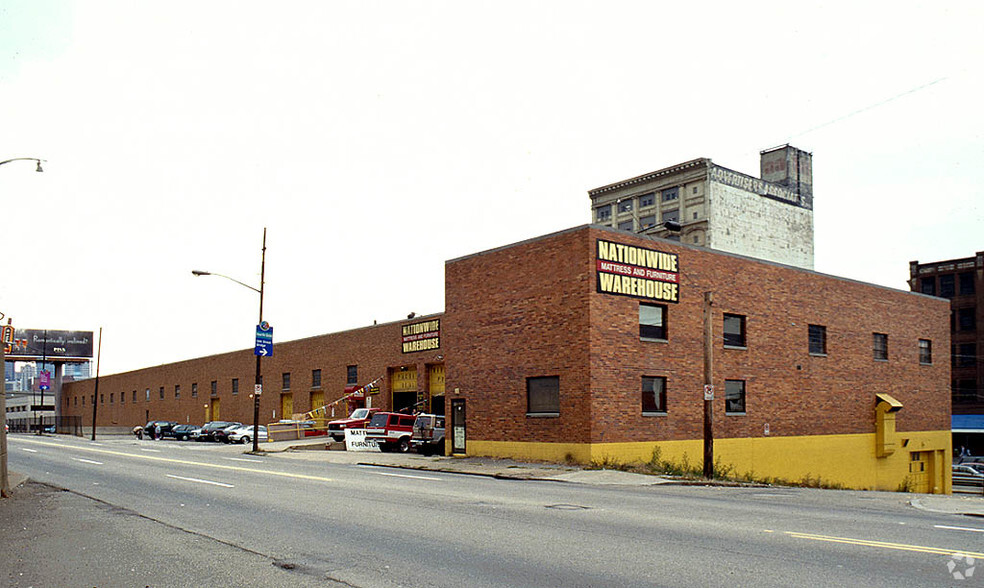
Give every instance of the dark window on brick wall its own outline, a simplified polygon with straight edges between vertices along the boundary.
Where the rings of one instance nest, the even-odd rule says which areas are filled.
[[[951,298],[955,295],[955,276],[952,274],[948,274],[939,276],[940,297]]]
[[[554,416],[559,415],[559,376],[548,376],[546,377],[535,377],[527,378],[527,396],[528,404],[527,415],[547,415]]]
[[[888,335],[880,333],[873,333],[873,358],[876,360],[881,360],[888,361]]]
[[[935,277],[928,277],[926,278],[921,278],[920,283],[920,288],[921,293],[929,295],[936,295],[936,281]]]
[[[198,387],[197,383],[193,383],[191,389],[191,395],[193,398],[197,398],[198,394]]]
[[[232,395],[238,395],[239,389],[239,382],[238,378],[233,378],[231,382],[232,391]]]
[[[213,397],[217,396],[217,381],[211,381],[210,386],[210,395]]]
[[[159,398],[160,400],[164,400],[165,398],[165,390],[163,386],[162,385],[159,389]]]
[[[745,328],[746,322],[746,317],[742,315],[730,314],[724,314],[723,334],[725,346],[736,347],[746,347],[746,332]]]
[[[358,365],[348,365],[347,368],[347,385],[353,385],[358,383]]]
[[[976,343],[963,343],[955,346],[957,351],[954,355],[953,365],[956,367],[972,367],[976,365]]]
[[[957,403],[970,402],[976,402],[977,398],[977,394],[976,385],[974,380],[952,380],[952,400]]]
[[[180,398],[180,385],[175,385],[174,392],[175,396],[175,400],[176,399]]]
[[[809,325],[808,330],[808,345],[809,353],[815,355],[826,355],[827,351],[826,330],[825,326],[817,325]]]
[[[639,332],[640,338],[644,339],[667,340],[667,307],[664,305],[640,303],[639,308]]]
[[[642,376],[642,414],[664,414],[667,412],[666,391],[666,377],[660,377]]]
[[[957,310],[957,326],[959,331],[965,332],[976,331],[976,307],[970,307],[968,308],[961,308]]]
[[[137,402],[137,392],[138,391],[134,390],[132,392],[132,402],[135,403]]]
[[[322,384],[321,381],[321,369],[313,369],[312,372],[312,384],[311,384],[313,388],[320,388]]]
[[[726,414],[738,414],[745,413],[746,409],[746,398],[745,381],[741,380],[725,380],[725,406]]]
[[[290,390],[291,386],[291,375],[288,371],[282,374],[282,388],[285,390]]]
[[[115,397],[115,393],[111,393],[110,396],[110,404],[113,404],[114,402]]]
[[[974,272],[968,272],[959,274],[959,295],[971,295],[975,294],[975,289]]]
[[[932,341],[925,339],[919,339],[919,360],[921,364],[928,365],[932,364]]]
[[[145,393],[145,401],[148,402],[150,401],[151,393],[150,389],[148,388],[146,388]]]

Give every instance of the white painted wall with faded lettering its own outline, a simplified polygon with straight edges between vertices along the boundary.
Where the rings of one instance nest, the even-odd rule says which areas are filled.
[[[796,205],[787,203],[717,181],[710,181],[708,190],[710,199],[707,246],[719,250],[813,270],[814,256],[814,240],[813,211]]]

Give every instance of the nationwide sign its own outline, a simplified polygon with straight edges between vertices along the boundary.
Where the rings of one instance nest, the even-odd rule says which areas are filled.
[[[51,359],[87,360],[93,358],[93,331],[75,331],[32,329],[15,329],[13,339],[10,345],[10,350],[6,352],[6,361],[36,361],[44,358]]]
[[[599,239],[597,243],[597,292],[602,293],[626,296],[664,302],[679,303],[679,280],[678,255]]]
[[[436,349],[440,348],[440,318],[406,325],[402,327],[402,349],[403,353],[409,353]]]

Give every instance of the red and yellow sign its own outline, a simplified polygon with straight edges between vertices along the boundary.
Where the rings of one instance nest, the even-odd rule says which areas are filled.
[[[597,257],[597,292],[602,293],[642,298],[650,300],[679,303],[679,280],[678,255],[599,239]]]

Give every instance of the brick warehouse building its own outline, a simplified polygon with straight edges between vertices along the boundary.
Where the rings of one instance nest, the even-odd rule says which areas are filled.
[[[456,453],[560,461],[649,461],[658,446],[662,460],[699,464],[702,458],[704,292],[712,292],[715,461],[738,475],[796,481],[807,479],[854,488],[949,492],[950,432],[948,301],[593,225],[580,227],[446,262],[446,309],[445,314],[279,344],[273,358],[264,361],[265,385],[261,414],[270,415],[291,394],[295,413],[318,401],[308,381],[297,381],[323,369],[324,400],[342,395],[350,366],[357,366],[360,385],[385,373],[376,406],[406,405],[412,392],[433,402],[439,373],[446,367],[447,412],[450,424],[448,448]],[[196,403],[184,398],[185,387],[217,380],[223,417],[245,419],[252,401],[228,399],[231,378],[251,383],[252,355],[246,350],[102,378],[99,396],[124,392],[128,407],[117,406],[119,423],[141,422],[153,406],[153,417],[195,422],[204,408],[201,390]],[[404,353],[401,344],[408,327],[430,320],[440,321],[436,348]],[[66,412],[78,411],[76,398],[92,394],[92,380],[66,385]],[[269,379],[289,374],[290,384],[280,395]],[[110,422],[100,398],[100,424]]]

